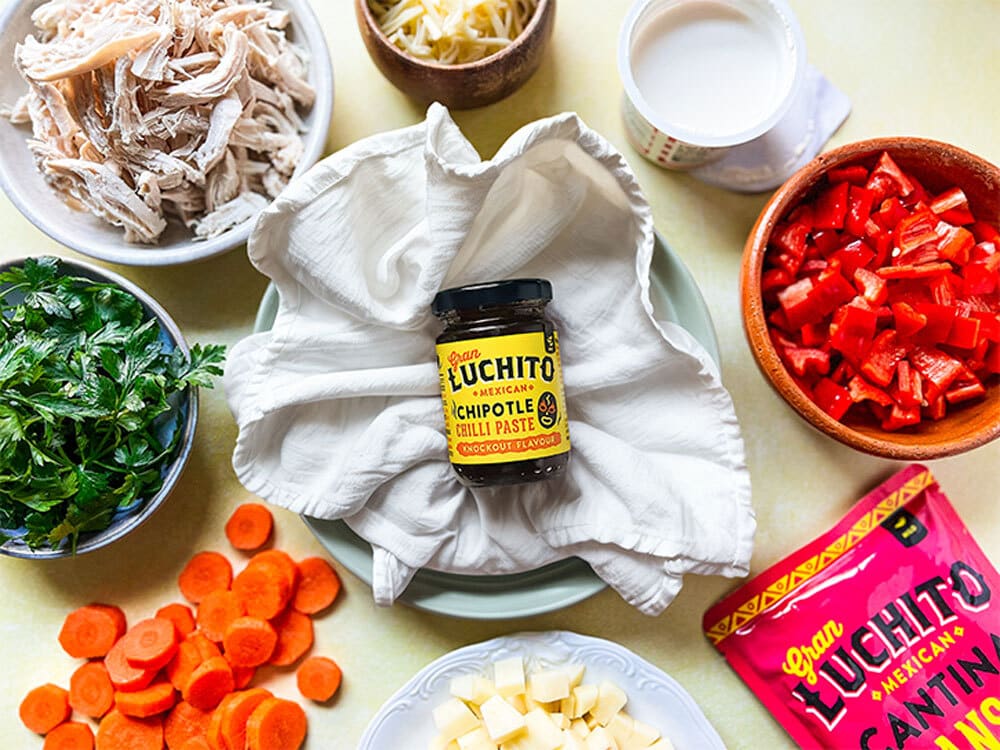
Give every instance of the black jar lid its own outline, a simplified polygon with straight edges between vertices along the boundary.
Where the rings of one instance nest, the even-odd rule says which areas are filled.
[[[536,278],[525,278],[490,282],[447,289],[437,293],[431,305],[432,313],[437,316],[449,311],[494,307],[531,301],[548,301],[552,299],[552,286],[548,280]]]

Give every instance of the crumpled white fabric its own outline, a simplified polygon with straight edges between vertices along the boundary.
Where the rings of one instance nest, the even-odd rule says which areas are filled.
[[[274,329],[250,336],[232,349],[225,372],[225,390],[240,430],[232,464],[246,488],[280,507],[319,518],[342,518],[373,546],[373,592],[378,603],[392,603],[421,566],[458,574],[519,573],[575,554],[640,611],[656,615],[678,594],[684,573],[747,575],[755,525],[743,445],[733,406],[711,358],[696,340],[676,324],[655,320],[648,293],[653,234],[651,211],[622,155],[572,113],[534,122],[515,133],[490,161],[482,161],[441,105],[431,105],[424,123],[364,139],[331,156],[293,183],[262,215],[249,242],[249,257],[281,293]],[[443,287],[514,277],[548,277],[555,291],[549,311],[559,330],[572,450],[568,473],[561,479],[497,489],[469,490],[459,484],[448,463],[434,347],[441,325],[430,313],[431,298]]]

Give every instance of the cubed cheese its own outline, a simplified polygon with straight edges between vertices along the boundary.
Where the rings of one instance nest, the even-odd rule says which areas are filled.
[[[586,746],[584,740],[578,735],[572,731],[564,730],[563,733],[563,741],[562,750],[586,750]]]
[[[429,746],[429,750],[460,750],[459,746],[455,740],[449,740],[440,735],[438,735],[432,739]]]
[[[619,747],[624,747],[628,745],[633,735],[634,727],[634,720],[627,714],[620,712],[613,716],[607,724],[606,728],[615,740]]]
[[[549,670],[530,675],[527,680],[527,693],[530,698],[541,703],[549,703],[562,700],[570,695],[569,677],[565,672],[554,670]]]
[[[554,712],[549,714],[550,718],[557,727],[561,730],[569,729],[570,723],[569,718],[560,712]]]
[[[627,703],[627,696],[618,686],[608,681],[600,683],[597,703],[590,709],[590,713],[600,725],[606,726],[611,720]]]
[[[494,685],[500,696],[507,697],[525,693],[525,677],[522,657],[514,657],[503,660],[494,663]]]
[[[581,718],[571,720],[570,725],[570,731],[571,731],[581,737],[586,737],[591,731],[585,720]]]
[[[529,710],[526,698],[523,694],[519,694],[505,698],[506,701],[521,714],[526,714]]]
[[[493,696],[481,705],[481,709],[484,726],[491,740],[498,744],[505,742],[524,730],[526,726],[525,717],[500,696]]]
[[[433,714],[433,719],[441,737],[447,740],[452,740],[475,729],[479,726],[479,720],[466,704],[454,697],[434,709]]]
[[[493,742],[486,731],[482,726],[470,732],[457,738],[458,747],[462,750],[497,750],[497,743]]]
[[[618,746],[610,733],[602,727],[596,727],[584,740],[586,750],[619,750]]]
[[[449,691],[452,696],[467,702],[474,702],[475,686],[477,675],[463,675],[453,678],[450,683]]]
[[[596,705],[599,695],[599,688],[595,685],[582,685],[574,688],[572,692],[573,702],[572,711],[568,714],[571,718],[578,718],[582,717],[590,711]]]
[[[579,686],[582,683],[586,668],[582,665],[570,665],[564,668],[567,674],[571,688]]]
[[[501,750],[556,750],[561,747],[563,743],[562,732],[555,727],[548,714],[542,710],[537,709],[528,713],[524,718],[526,725],[526,730],[501,745]]]
[[[660,738],[660,732],[652,726],[636,720],[633,724],[632,742],[639,747],[645,748],[650,746]]]

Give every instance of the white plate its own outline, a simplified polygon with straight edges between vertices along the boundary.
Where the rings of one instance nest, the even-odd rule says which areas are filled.
[[[425,750],[436,733],[432,718],[432,709],[448,699],[450,679],[463,674],[482,674],[492,661],[513,656],[523,656],[527,670],[574,665],[586,665],[584,683],[614,682],[625,691],[629,700],[626,710],[632,717],[653,726],[672,741],[677,750],[726,750],[722,740],[688,693],[671,677],[625,648],[613,642],[564,631],[522,633],[492,640],[456,650],[431,663],[388,700],[371,722],[360,740],[357,750]]]

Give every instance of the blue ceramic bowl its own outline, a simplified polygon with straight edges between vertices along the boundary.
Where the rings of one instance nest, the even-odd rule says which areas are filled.
[[[183,392],[174,395],[171,400],[171,410],[158,418],[158,438],[165,443],[171,442],[177,430],[181,432],[171,455],[161,467],[162,487],[154,496],[139,499],[126,507],[119,508],[110,525],[104,531],[80,534],[75,554],[79,555],[104,547],[125,536],[146,521],[166,500],[175,486],[187,462],[193,443],[198,411],[197,389],[190,387]],[[138,299],[149,318],[158,319],[163,350],[169,353],[177,348],[188,355],[189,349],[179,328],[160,304],[135,284],[113,272],[74,260],[60,259],[60,272],[115,285]],[[25,530],[4,529],[3,533],[12,537],[0,546],[0,554],[28,559],[48,559],[70,557],[73,553],[66,544],[56,548],[31,548],[17,537]],[[23,264],[24,258],[0,264],[0,272]]]

